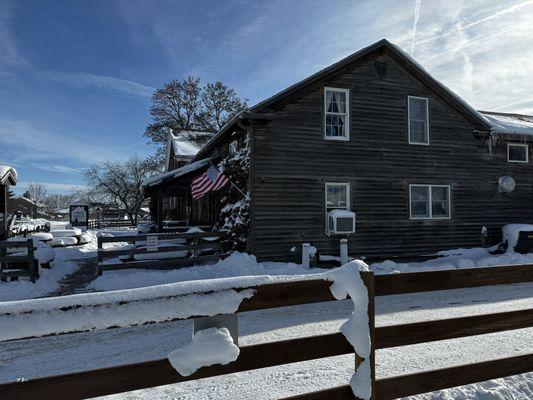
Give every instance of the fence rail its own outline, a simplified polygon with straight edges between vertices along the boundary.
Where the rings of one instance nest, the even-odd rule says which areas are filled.
[[[88,228],[91,229],[99,229],[115,227],[135,227],[136,225],[130,220],[108,220],[110,221],[102,220],[89,220],[88,223]]]
[[[31,282],[35,283],[36,280],[39,276],[39,268],[38,261],[35,259],[34,254],[33,240],[31,238],[24,241],[4,241],[0,242],[0,280],[5,281],[9,278],[14,279],[18,279],[18,277],[29,277]],[[25,251],[25,255],[18,255],[8,254],[8,250],[13,248],[16,248]]]
[[[236,361],[225,366],[204,367],[188,378],[178,375],[166,359],[30,380],[22,383],[16,382],[0,385],[1,399],[81,399],[203,378],[302,361],[353,353],[353,349],[340,332],[323,335],[286,340],[241,347],[241,354]],[[373,347],[371,359],[374,372],[374,350],[409,345],[503,331],[533,327],[533,309],[521,310],[378,327],[374,324],[374,296],[380,296],[442,290],[533,282],[532,266],[504,266],[497,267],[375,276],[371,273],[361,273],[369,292],[369,306],[368,310]],[[391,377],[375,380],[373,399],[392,399],[533,371],[533,353],[517,356]],[[256,287],[254,296],[242,301],[237,312],[249,311],[314,303],[334,300],[329,288],[331,283],[322,280],[271,284]],[[286,399],[354,399],[352,392],[348,384],[316,392],[293,396]],[[450,281],[442,282],[443,275]],[[356,367],[360,360],[356,356]]]
[[[98,237],[98,275],[109,270],[119,270],[136,268],[147,269],[172,269],[215,261],[226,256],[230,246],[226,234],[222,232],[196,232],[194,233],[161,233],[141,235],[134,235],[111,237]],[[127,248],[120,249],[109,248],[105,249],[103,244],[125,242],[131,245]],[[157,238],[157,250],[153,251],[146,245],[149,238]],[[118,257],[126,258],[122,262],[108,263],[103,260],[115,259]],[[183,240],[185,244],[171,243],[172,240]],[[172,256],[172,252],[180,252],[182,256]]]

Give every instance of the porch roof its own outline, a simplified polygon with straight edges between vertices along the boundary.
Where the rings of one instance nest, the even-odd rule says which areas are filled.
[[[211,158],[206,158],[187,164],[180,168],[157,175],[151,177],[144,182],[143,187],[146,188],[150,188],[161,184],[175,179],[193,172],[208,166],[211,161]]]

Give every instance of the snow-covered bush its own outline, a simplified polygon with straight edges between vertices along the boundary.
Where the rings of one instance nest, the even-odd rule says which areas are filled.
[[[249,210],[250,198],[248,190],[248,184],[250,161],[250,138],[246,135],[235,141],[233,149],[228,156],[222,159],[218,166],[233,184],[227,195],[223,197],[220,201],[225,204],[221,211],[219,220],[216,225],[216,229],[227,232],[232,244],[233,249],[240,251],[245,250],[249,229]]]

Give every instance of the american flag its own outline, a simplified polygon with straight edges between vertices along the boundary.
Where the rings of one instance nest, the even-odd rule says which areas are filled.
[[[197,200],[207,193],[211,191],[215,191],[220,189],[228,183],[228,178],[215,167],[211,165],[208,170],[203,174],[193,179],[191,187],[193,199]]]

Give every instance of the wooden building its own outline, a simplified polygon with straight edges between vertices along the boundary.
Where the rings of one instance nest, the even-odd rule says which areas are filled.
[[[500,240],[502,224],[512,223],[533,223],[533,166],[529,158],[529,145],[533,140],[533,117],[477,111],[435,79],[418,63],[396,46],[384,39],[326,68],[238,115],[209,141],[185,166],[151,179],[145,189],[156,205],[154,212],[161,216],[161,200],[170,194],[180,196],[186,202],[179,215],[195,223],[190,210],[202,208],[190,199],[190,181],[211,164],[231,158],[236,148],[245,146],[249,157],[246,189],[249,197],[247,250],[262,260],[298,260],[301,243],[311,243],[323,254],[339,255],[339,239],[348,237],[350,255],[375,259],[433,254],[440,250],[480,245],[482,230],[488,232],[488,243]],[[336,209],[353,211],[356,215],[356,232],[348,235],[333,234],[328,226],[328,213]],[[227,202],[210,203],[211,221],[219,218],[220,210]],[[213,194],[222,198],[226,193]]]

